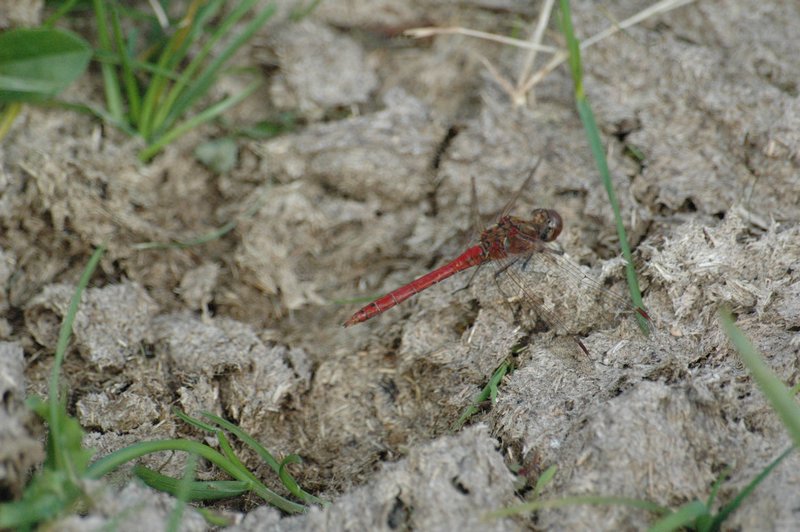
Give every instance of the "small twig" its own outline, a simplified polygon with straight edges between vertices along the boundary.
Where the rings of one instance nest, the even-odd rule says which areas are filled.
[[[554,54],[558,52],[558,48],[534,43],[524,40],[502,36],[486,32],[460,27],[448,27],[444,28],[436,27],[423,27],[406,30],[403,34],[415,38],[423,38],[435,35],[450,34],[459,34],[483,39],[514,46],[525,49],[534,49],[538,51]]]
[[[525,102],[525,95],[528,91],[522,91],[523,86],[530,75],[535,61],[538,50],[535,48],[531,48],[520,72],[514,93],[513,98],[515,105],[523,105]],[[540,46],[548,22],[550,17],[555,0],[546,0],[543,6],[535,29],[531,37],[530,42]]]
[[[512,82],[504,77],[500,73],[491,63],[487,58],[482,55],[478,55],[479,60],[483,63],[484,66],[495,80],[502,88],[505,91],[510,95],[514,95],[515,90]]]
[[[597,34],[582,41],[581,46],[582,50],[589,47],[619,31],[635,25],[652,16],[669,11],[693,2],[695,0],[663,0],[624,20],[618,24],[613,25]]]

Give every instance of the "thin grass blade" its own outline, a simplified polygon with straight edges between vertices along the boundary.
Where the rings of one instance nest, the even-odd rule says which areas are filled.
[[[537,500],[540,496],[545,487],[552,481],[557,471],[557,467],[554,465],[550,465],[539,477],[535,485],[531,496],[531,500]]]
[[[210,501],[237,497],[249,492],[250,482],[237,481],[211,481],[195,482],[191,484],[187,500],[194,501]],[[173,495],[177,495],[180,480],[157,472],[144,466],[136,465],[133,469],[133,473],[146,484],[154,489]]]
[[[728,517],[733,512],[738,508],[741,504],[756,488],[795,448],[794,446],[787,449],[766,467],[733,499],[721,509],[719,513],[715,515],[711,524],[708,530],[719,530],[722,524]]]
[[[645,500],[623,497],[589,496],[575,496],[556,499],[538,500],[516,505],[498,510],[485,514],[484,519],[488,520],[522,514],[550,508],[558,508],[585,504],[605,506],[616,505],[626,506],[660,514],[668,513],[670,510],[653,503]]]
[[[738,353],[761,390],[770,402],[794,441],[795,446],[800,445],[800,409],[791,392],[767,365],[749,340],[735,324],[729,310],[722,308],[720,312],[720,320],[726,334],[735,347]]]
[[[196,16],[201,4],[196,0],[189,5],[183,18],[178,25],[178,29],[166,43],[159,57],[157,65],[159,69],[173,71],[186,54],[191,40],[186,37],[192,33]],[[141,135],[146,139],[151,139],[156,126],[154,122],[168,88],[171,77],[161,76],[155,76],[148,82],[148,88],[143,99],[141,119],[138,128]]]
[[[451,427],[451,431],[458,431],[470,417],[479,411],[478,405],[491,397],[496,401],[497,388],[503,377],[513,369],[512,363],[505,361],[496,369],[489,381],[484,387],[473,399],[470,405],[464,411],[458,419]]]
[[[49,382],[49,393],[48,402],[50,429],[48,437],[52,439],[54,453],[55,469],[70,471],[73,476],[76,472],[67,452],[72,448],[65,439],[67,436],[61,426],[62,403],[59,399],[59,377],[71,336],[73,325],[83,291],[88,285],[89,281],[106,249],[106,245],[102,244],[93,253],[79,280],[60,328],[53,365]]]
[[[620,211],[619,203],[614,190],[603,146],[594,116],[585,94],[582,76],[582,67],[579,41],[575,36],[571,18],[569,0],[560,0],[560,17],[561,27],[567,41],[569,53],[569,62],[574,84],[574,89],[577,109],[585,130],[590,147],[610,202],[614,217],[622,254],[626,262],[626,274],[629,290],[633,304],[644,312],[644,308],[633,262],[632,255]],[[649,331],[649,324],[646,317],[640,314],[636,318],[640,327],[646,335]]]
[[[110,4],[111,12],[111,21],[114,38],[122,71],[122,78],[128,102],[128,114],[132,123],[138,123],[141,113],[141,94],[135,76],[133,69],[133,62],[125,42],[118,10],[115,4]]]
[[[188,458],[184,470],[184,475],[177,482],[175,495],[176,501],[175,506],[169,516],[166,526],[167,532],[177,532],[190,495],[196,472],[198,459],[197,455],[191,454]]]
[[[256,440],[239,427],[224,419],[208,412],[202,412],[202,415],[233,434],[243,442],[253,449],[270,467],[276,473],[280,473],[280,463]]]
[[[708,514],[709,510],[701,501],[693,501],[682,506],[676,511],[659,520],[647,530],[650,532],[671,532],[692,525],[695,521],[703,516]]]
[[[309,504],[318,504],[324,506],[329,506],[330,502],[324,500],[309,493],[302,489],[285,467],[290,464],[298,464],[302,463],[302,459],[297,454],[290,454],[283,459],[280,464],[279,477],[283,485],[294,495]]]
[[[103,84],[108,112],[115,120],[124,121],[125,113],[120,82],[114,66],[105,62],[101,62],[100,66],[103,79]],[[108,26],[108,15],[105,4],[105,0],[93,0],[99,47],[100,52],[109,54],[116,55],[112,42]],[[118,54],[124,53],[121,49]]]
[[[186,423],[199,429],[212,433],[216,432],[216,427],[215,427],[196,418],[190,416],[181,410],[176,407],[172,407],[172,414],[179,418]]]

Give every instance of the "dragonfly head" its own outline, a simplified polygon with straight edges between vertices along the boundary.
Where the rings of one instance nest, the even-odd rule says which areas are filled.
[[[562,231],[563,227],[563,222],[561,217],[555,210],[549,209],[536,209],[532,211],[530,223],[535,229],[538,236],[543,242],[550,242],[556,239]]]

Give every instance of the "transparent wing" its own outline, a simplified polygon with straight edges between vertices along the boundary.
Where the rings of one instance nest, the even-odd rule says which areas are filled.
[[[497,218],[498,219],[509,214],[516,203],[523,190],[528,188],[542,160],[540,157],[533,167],[525,180],[521,185],[514,193],[504,207]]]
[[[653,326],[647,312],[632,305],[630,301],[621,295],[605,287],[581,267],[553,250],[536,252],[528,256],[517,257],[496,261],[499,267],[497,275],[502,291],[507,295],[516,294],[524,304],[531,308],[541,320],[558,333],[572,336],[580,348],[588,355],[588,350],[577,335],[588,333],[591,329],[609,327],[619,320],[629,320],[635,325],[639,320],[647,324],[647,333],[651,332]]]
[[[587,269],[580,266],[562,254],[552,251],[532,255],[529,267],[538,267],[540,263],[542,267],[565,278],[565,284],[575,290],[571,295],[575,298],[581,298],[586,302],[596,306],[604,311],[599,321],[610,322],[619,319],[631,319],[646,326],[645,335],[653,331],[654,326],[646,309],[634,306],[629,298],[611,289],[607,288],[590,274]]]

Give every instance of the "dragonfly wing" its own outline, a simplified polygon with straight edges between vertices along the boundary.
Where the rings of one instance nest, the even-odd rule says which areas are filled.
[[[581,349],[588,355],[588,351],[578,335],[585,334],[595,327],[610,327],[621,319],[628,319],[635,325],[637,315],[647,317],[646,312],[637,309],[627,299],[605,287],[575,263],[553,251],[531,253],[531,255],[498,260],[498,280],[501,284],[500,289],[506,295],[518,295],[522,303],[528,307],[551,329],[560,334],[572,336]],[[648,317],[646,322],[651,325]]]
[[[546,297],[547,290],[540,289],[545,281],[544,275],[538,280],[542,283],[535,283],[532,275],[522,274],[521,268],[528,257],[517,257],[497,260],[499,268],[497,277],[500,290],[508,297],[512,293],[518,296],[523,305],[533,311],[539,319],[543,321],[549,329],[558,333],[572,336],[582,351],[588,356],[589,352],[578,336],[574,334],[574,328],[566,321],[553,302]],[[536,288],[537,284],[540,288]]]
[[[586,309],[586,313],[591,315],[589,321],[597,325],[608,326],[620,319],[631,320],[638,323],[644,323],[647,329],[645,333],[652,332],[653,325],[648,314],[645,309],[634,306],[629,298],[605,286],[589,273],[587,269],[578,265],[566,256],[547,247],[544,252],[533,254],[526,267],[532,270],[543,270],[556,279],[558,284],[564,287],[563,293],[567,296],[565,302],[569,308],[574,306],[577,310]]]
[[[524,190],[528,189],[530,184],[534,177],[538,168],[541,164],[542,158],[540,158],[533,167],[525,180],[520,187],[516,190],[500,213],[498,219],[503,217],[509,214],[516,203],[522,192]]]

